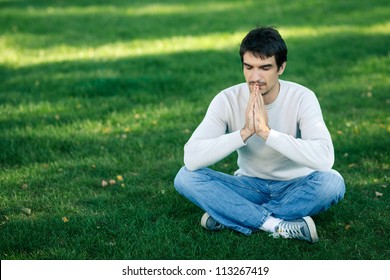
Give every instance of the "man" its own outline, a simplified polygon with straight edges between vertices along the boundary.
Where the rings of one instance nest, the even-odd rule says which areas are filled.
[[[256,231],[261,230],[271,233],[274,237],[293,238],[314,243],[318,241],[318,237],[315,224],[310,216],[323,212],[344,197],[345,185],[342,176],[332,168],[334,161],[334,150],[330,135],[324,122],[318,100],[312,91],[300,85],[279,79],[286,67],[287,57],[287,48],[284,41],[276,29],[262,27],[250,31],[243,40],[240,47],[240,54],[246,83],[235,85],[220,92],[212,101],[203,120],[186,144],[184,150],[184,166],[178,173],[174,182],[176,190],[206,212],[201,219],[201,225],[208,230],[219,230],[226,227],[248,235]],[[233,176],[206,168],[234,152],[238,153],[238,169]]]

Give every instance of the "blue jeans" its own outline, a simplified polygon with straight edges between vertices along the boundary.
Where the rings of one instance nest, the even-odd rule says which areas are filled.
[[[266,219],[270,216],[286,220],[290,220],[307,216],[312,216],[324,211],[344,198],[345,186],[343,178],[337,171],[323,172],[316,171],[306,176],[286,181],[267,180],[259,178],[243,176],[233,176],[205,168],[194,171],[190,171],[183,166],[175,177],[174,184],[178,192],[212,216],[215,220],[229,228],[247,235],[259,230]]]

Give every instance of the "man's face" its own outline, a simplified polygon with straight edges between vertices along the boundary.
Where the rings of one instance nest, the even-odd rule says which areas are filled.
[[[278,80],[280,75],[283,73],[286,63],[285,63],[278,69],[275,58],[275,56],[263,59],[255,56],[251,52],[246,52],[243,56],[243,72],[247,83],[251,92],[253,92],[253,88],[256,84],[259,86],[260,92],[264,98],[265,101],[272,101],[278,95],[279,89],[279,85]]]

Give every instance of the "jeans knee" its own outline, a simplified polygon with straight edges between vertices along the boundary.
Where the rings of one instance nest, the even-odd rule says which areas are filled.
[[[177,191],[182,194],[185,192],[188,192],[191,188],[191,190],[195,188],[201,181],[202,183],[203,173],[200,171],[203,169],[195,170],[197,171],[192,171],[188,170],[184,165],[178,172],[174,180],[174,186]]]
[[[325,171],[323,180],[325,187],[326,185],[326,191],[328,192],[329,196],[333,197],[336,203],[344,198],[345,193],[346,189],[344,180],[340,173],[334,170],[329,171],[331,172],[326,172]]]
[[[185,184],[184,182],[187,181],[184,179],[188,176],[184,173],[189,172],[184,166],[178,171],[178,172],[175,177],[174,182],[174,186],[176,190],[180,193],[181,193],[181,189],[183,188]]]

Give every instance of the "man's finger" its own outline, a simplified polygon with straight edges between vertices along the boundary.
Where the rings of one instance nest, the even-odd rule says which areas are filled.
[[[256,98],[259,94],[259,86],[258,85],[254,85],[253,89],[253,93]]]

